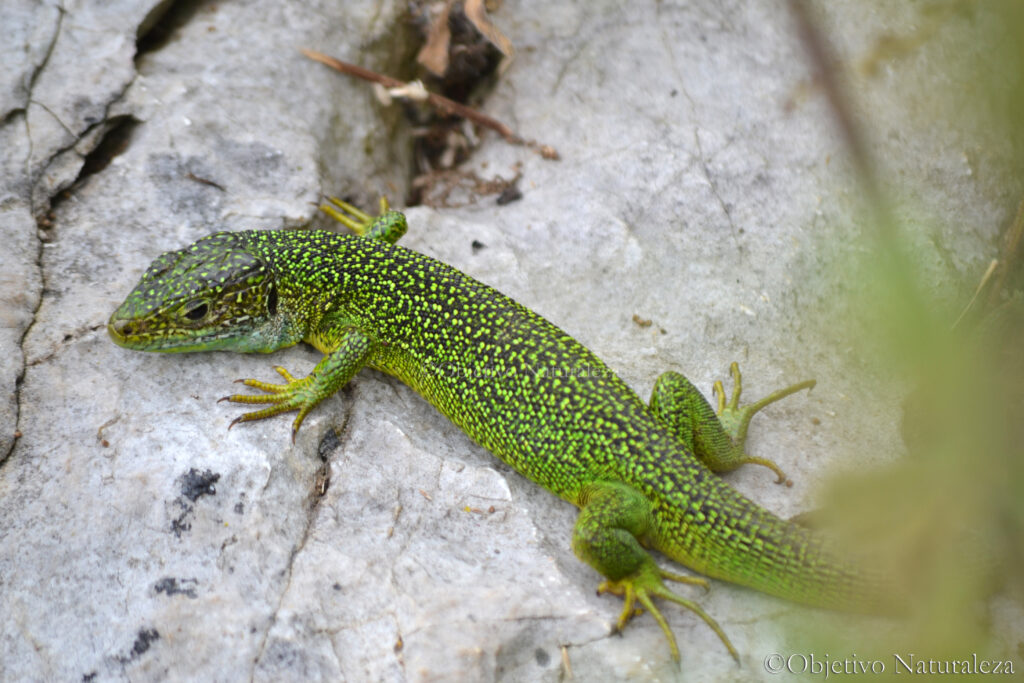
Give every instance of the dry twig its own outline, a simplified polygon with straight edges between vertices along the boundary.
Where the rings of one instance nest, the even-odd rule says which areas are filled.
[[[458,116],[495,131],[509,143],[525,146],[536,151],[545,159],[558,160],[558,153],[552,147],[523,139],[503,123],[467,106],[440,95],[426,91],[426,102],[443,114]],[[354,64],[345,62],[312,50],[302,49],[302,53],[308,58],[326,65],[340,72],[382,85],[394,94],[398,92],[408,92],[411,88],[410,84],[401,81]]]

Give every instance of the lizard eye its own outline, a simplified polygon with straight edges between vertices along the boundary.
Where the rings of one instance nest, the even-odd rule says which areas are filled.
[[[204,302],[197,302],[188,305],[191,307],[185,312],[185,317],[193,321],[201,319],[206,316],[209,306]]]

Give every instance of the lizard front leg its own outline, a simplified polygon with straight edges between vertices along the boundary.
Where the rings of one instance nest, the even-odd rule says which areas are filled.
[[[307,377],[297,379],[281,366],[276,366],[275,370],[285,378],[287,384],[272,384],[252,379],[236,380],[246,385],[261,390],[266,394],[233,394],[219,400],[248,404],[272,404],[259,410],[243,414],[232,421],[229,428],[237,423],[267,418],[281,413],[296,410],[300,411],[292,424],[292,442],[305,417],[319,402],[332,395],[348,382],[367,362],[374,348],[374,341],[358,330],[349,330],[341,335],[337,342]]]

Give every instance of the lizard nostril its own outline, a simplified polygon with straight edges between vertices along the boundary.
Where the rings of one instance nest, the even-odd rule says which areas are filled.
[[[112,319],[108,325],[108,333],[116,340],[121,339],[125,339],[135,331],[135,327],[131,320],[123,319]]]

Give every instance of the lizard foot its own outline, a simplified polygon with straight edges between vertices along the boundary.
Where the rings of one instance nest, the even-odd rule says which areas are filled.
[[[266,394],[234,394],[221,398],[218,402],[226,401],[245,404],[272,404],[259,410],[242,414],[230,422],[229,429],[238,423],[264,419],[286,412],[297,410],[300,412],[292,424],[292,441],[306,416],[321,399],[315,392],[312,379],[308,377],[297,379],[280,365],[273,368],[286,379],[287,384],[274,384],[252,379],[235,380],[236,382],[258,389]]]
[[[616,580],[605,580],[596,589],[599,594],[607,592],[624,598],[624,606],[615,627],[617,632],[621,632],[632,618],[645,610],[649,612],[659,625],[668,641],[672,657],[676,662],[680,662],[680,652],[674,635],[666,620],[651,598],[656,597],[674,602],[692,611],[704,621],[718,636],[736,662],[740,663],[738,653],[717,622],[697,604],[672,592],[663,583],[664,579],[701,586],[708,590],[708,582],[701,578],[671,573],[654,566],[647,565],[634,575]],[[642,609],[636,606],[637,601],[642,605]]]
[[[729,369],[733,380],[733,391],[730,400],[726,402],[725,390],[722,381],[716,381],[713,386],[713,393],[717,399],[717,415],[722,425],[739,449],[744,449],[749,423],[754,415],[766,406],[803,389],[812,389],[816,384],[816,380],[808,380],[780,389],[753,403],[740,407],[739,403],[742,390],[742,381],[738,363],[732,362]],[[792,482],[778,465],[769,459],[744,455],[736,464],[758,464],[770,469],[778,476],[777,483],[792,486]]]
[[[386,197],[380,196],[380,213],[376,218],[362,211],[353,205],[334,197],[328,197],[328,202],[320,206],[320,210],[327,214],[350,229],[357,235],[364,238],[381,240],[393,244],[406,232],[407,226],[405,216],[399,212],[390,210]]]

